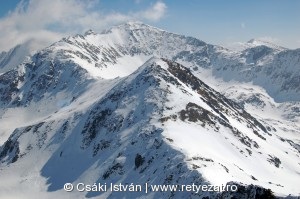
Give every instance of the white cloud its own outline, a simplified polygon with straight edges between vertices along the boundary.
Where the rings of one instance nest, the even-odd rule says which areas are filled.
[[[159,1],[144,11],[140,11],[135,13],[126,13],[124,14],[115,12],[107,14],[104,14],[94,8],[100,3],[99,0],[22,0],[18,5],[15,10],[11,12],[6,16],[0,19],[0,52],[11,48],[18,44],[31,40],[35,44],[31,45],[35,48],[40,48],[50,44],[60,39],[64,36],[84,32],[85,30],[92,29],[96,31],[99,31],[108,26],[135,19],[141,20],[158,21],[164,16],[167,7],[163,2]]]
[[[140,17],[150,21],[157,21],[161,19],[165,14],[167,9],[167,7],[165,3],[158,1],[160,2],[157,2],[150,8],[144,11],[137,13],[137,16],[141,16]]]

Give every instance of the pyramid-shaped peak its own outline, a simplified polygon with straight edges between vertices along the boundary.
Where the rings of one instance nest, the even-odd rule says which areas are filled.
[[[256,40],[254,39],[250,39],[250,40],[246,42],[248,43],[255,43]]]
[[[84,33],[85,36],[89,35],[93,35],[98,34],[96,32],[91,29],[90,29]]]

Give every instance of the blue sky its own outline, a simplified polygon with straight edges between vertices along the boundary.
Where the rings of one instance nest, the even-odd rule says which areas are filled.
[[[182,0],[172,4],[167,2],[169,13],[172,19],[166,19],[163,25],[167,24],[170,30],[183,32],[186,30],[190,30],[189,34],[194,35],[200,38],[203,38],[215,43],[231,42],[235,41],[246,41],[252,38],[256,38],[269,37],[275,40],[286,40],[286,45],[291,45],[287,37],[296,41],[300,39],[300,1],[278,0],[251,0],[253,1],[229,0],[224,1],[218,0],[205,0],[201,1],[191,0],[181,4]],[[300,45],[298,42],[298,48]]]
[[[88,29],[93,29],[99,31],[110,26],[130,20],[139,20],[154,26],[173,32],[196,37],[209,43],[227,46],[237,42],[245,42],[253,38],[256,38],[272,42],[276,44],[291,48],[300,48],[300,1],[296,0],[201,0],[24,0],[22,5],[18,0],[2,0],[0,4],[0,50],[9,48],[11,45],[23,42],[29,39],[39,39],[45,46],[47,38],[52,42],[63,36],[77,33],[81,33]]]
[[[9,10],[14,10],[14,9],[19,2],[19,0],[2,0],[0,4],[1,5],[0,8],[0,17],[2,17],[7,14],[7,12],[11,11]]]

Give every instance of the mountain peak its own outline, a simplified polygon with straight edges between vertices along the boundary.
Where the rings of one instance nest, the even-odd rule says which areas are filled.
[[[139,21],[128,21],[128,22],[114,26],[113,27],[103,31],[102,33],[108,33],[114,30],[120,30],[131,31],[140,29],[145,30],[145,29],[154,30],[165,31],[163,30],[158,28],[144,23]]]
[[[84,33],[84,36],[90,35],[94,35],[97,34],[97,33],[90,29]]]

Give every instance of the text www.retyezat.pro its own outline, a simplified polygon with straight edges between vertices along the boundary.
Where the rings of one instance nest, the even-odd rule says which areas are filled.
[[[109,183],[111,184],[103,183],[98,183],[90,184],[78,183],[74,185],[71,183],[66,183],[64,186],[64,190],[68,192],[74,191],[83,192],[146,192],[144,193],[153,192],[170,192],[168,191],[174,192],[178,191],[179,192],[192,192],[196,193],[203,192],[217,192],[230,191],[235,192],[239,188],[235,185],[223,185],[219,186],[215,185],[199,185],[192,183],[194,184],[184,185],[153,185],[146,183],[143,186],[141,185],[130,183],[132,184],[123,184],[121,183],[117,184]]]

